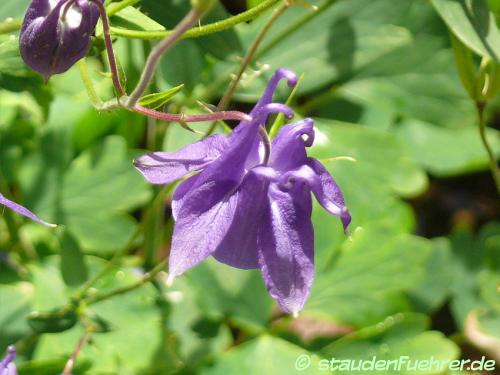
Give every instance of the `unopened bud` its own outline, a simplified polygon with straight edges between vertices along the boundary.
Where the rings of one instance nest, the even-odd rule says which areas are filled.
[[[44,76],[47,81],[52,75],[62,73],[66,71],[87,54],[90,46],[90,40],[99,18],[99,10],[96,4],[88,0],[33,0],[26,11],[20,35],[20,54],[27,65]]]

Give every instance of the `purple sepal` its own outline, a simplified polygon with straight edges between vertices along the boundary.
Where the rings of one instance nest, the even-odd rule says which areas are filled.
[[[49,223],[46,222],[37,217],[36,215],[26,208],[6,198],[1,194],[0,195],[0,205],[1,205],[5,206],[18,213],[34,221],[47,226],[52,227],[56,227],[57,225]]]
[[[16,366],[14,362],[16,355],[16,350],[14,346],[9,346],[7,350],[7,354],[6,355],[0,363],[0,375],[16,375],[18,374]]]

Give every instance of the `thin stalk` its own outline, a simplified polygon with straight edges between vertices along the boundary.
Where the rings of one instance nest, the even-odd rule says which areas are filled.
[[[99,0],[91,0],[98,8],[100,13],[101,19],[103,26],[103,30],[105,43],[110,69],[112,76],[113,84],[115,88],[118,98],[122,97],[125,93],[121,83],[114,52],[111,38],[110,34],[110,30],[109,19],[104,6]]]
[[[85,345],[90,339],[92,335],[92,331],[86,331],[82,337],[81,337],[76,346],[71,356],[67,362],[64,368],[62,375],[71,375],[72,373],[73,368],[79,354]]]
[[[498,194],[500,195],[500,170],[496,158],[495,154],[492,149],[488,141],[486,134],[486,126],[485,113],[486,102],[477,102],[476,107],[478,115],[478,125],[480,137],[484,147],[488,155],[491,173],[495,183]]]
[[[96,91],[94,87],[93,83],[89,74],[86,62],[86,57],[76,62],[79,69],[80,75],[89,98],[94,107],[99,107],[103,105],[103,103]]]
[[[175,114],[161,112],[141,106],[136,104],[132,109],[133,111],[162,121],[187,123],[192,122],[198,122],[222,120],[230,120],[247,121],[252,120],[250,116],[242,112],[236,111],[224,111],[197,115]]]
[[[180,23],[176,26],[171,35],[163,40],[157,45],[153,49],[148,57],[147,61],[139,82],[127,101],[127,107],[132,108],[135,106],[149,85],[156,69],[156,67],[161,57],[172,47],[178,42],[183,34],[199,21],[201,14],[197,11],[193,9],[188,13]]]
[[[231,81],[223,96],[219,102],[217,108],[220,111],[226,110],[241,78],[253,59],[262,41],[275,22],[286,10],[291,5],[290,0],[285,0],[273,13],[268,21],[260,31],[247,52],[241,63],[238,71]],[[213,122],[205,135],[206,136],[210,135],[215,130],[216,122]]]
[[[271,155],[271,141],[268,134],[266,130],[263,126],[259,126],[259,135],[261,139],[262,143],[264,147],[264,152],[263,165],[267,166],[269,162]]]
[[[229,29],[241,23],[247,22],[256,18],[261,14],[271,8],[282,0],[267,0],[262,2],[258,5],[246,11],[234,16],[228,18],[221,21],[217,21],[203,26],[193,28],[187,31],[182,37],[183,39],[200,37]],[[145,31],[138,31],[112,27],[111,31],[113,35],[130,38],[141,39],[157,39],[164,38],[172,34],[173,30]]]
[[[150,281],[158,274],[166,268],[167,264],[167,259],[165,259],[158,264],[150,271],[143,275],[139,281],[130,285],[119,288],[90,297],[82,302],[87,305],[91,305],[108,299],[118,295],[124,294],[139,288],[145,284]]]

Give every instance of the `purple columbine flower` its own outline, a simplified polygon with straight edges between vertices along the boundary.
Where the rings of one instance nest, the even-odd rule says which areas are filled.
[[[309,294],[314,274],[314,238],[311,218],[313,193],[321,205],[330,213],[341,218],[346,230],[351,220],[340,189],[331,176],[318,160],[307,156],[306,147],[312,146],[314,138],[313,120],[305,119],[297,123],[284,126],[272,143],[270,151],[260,134],[269,114],[280,112],[290,117],[294,114],[290,108],[282,104],[272,103],[272,97],[280,80],[286,78],[290,86],[294,86],[298,80],[293,72],[280,68],[271,79],[265,93],[250,113],[252,120],[241,122],[229,136],[214,135],[172,153],[158,152],[147,154],[137,159],[134,164],[149,182],[156,184],[170,183],[193,171],[202,171],[185,180],[175,191],[172,206],[175,223],[169,265],[169,281],[211,255],[219,261],[234,267],[244,269],[260,268],[268,290],[284,311],[295,314],[301,310]]]
[[[20,53],[26,64],[43,75],[46,81],[53,75],[65,72],[79,60],[87,54],[90,46],[90,39],[99,18],[99,8],[89,0],[33,0],[27,10],[24,19],[20,35]]]
[[[41,224],[51,227],[56,227],[57,225],[45,222],[39,218],[33,213],[29,210],[22,206],[6,198],[1,194],[0,195],[0,205],[1,205],[5,206],[22,215],[29,218],[30,219]]]
[[[4,358],[0,363],[0,375],[17,375],[18,373],[14,362],[16,355],[16,350],[14,346],[9,346],[7,350],[7,354]]]

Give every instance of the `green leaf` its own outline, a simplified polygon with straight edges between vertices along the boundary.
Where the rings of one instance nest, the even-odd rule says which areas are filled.
[[[473,59],[471,51],[457,38],[455,37],[453,33],[450,33],[450,36],[452,44],[455,60],[460,78],[464,87],[468,93],[472,100],[476,101],[479,99],[478,94],[478,80],[477,69],[475,68]]]
[[[384,369],[382,374],[415,374],[411,369],[416,360],[427,361],[433,359],[444,363],[444,368],[439,368],[437,364],[428,363],[427,369],[422,369],[418,374],[442,374],[446,369],[446,363],[459,357],[460,351],[456,344],[446,338],[441,332],[424,330],[430,325],[427,317],[413,314],[399,314],[391,317],[373,326],[368,327],[348,335],[323,348],[320,353],[327,358],[334,358],[339,361],[354,361],[365,360],[365,364],[376,357],[376,361],[381,360],[389,361],[404,358],[410,362],[408,369],[403,365],[401,369],[393,368]],[[375,367],[362,371],[342,371],[341,363],[337,362],[339,369],[336,373],[343,374],[363,374],[370,371],[374,371]],[[365,365],[370,367],[370,362]]]
[[[179,352],[184,361],[191,366],[195,366],[200,361],[208,356],[220,354],[226,350],[231,344],[233,340],[229,328],[219,320],[206,317],[202,309],[200,309],[199,302],[202,292],[197,284],[187,278],[181,277],[174,284],[167,292],[166,297],[170,304],[171,310],[168,320],[169,325],[179,341]]]
[[[85,260],[78,243],[71,233],[64,229],[60,237],[61,255],[61,274],[66,285],[74,287],[84,283],[88,277],[88,271]]]
[[[352,242],[346,242],[339,252],[335,256],[329,267],[317,274],[310,298],[305,307],[303,314],[307,316],[319,317],[327,320],[361,327],[373,324],[390,314],[410,309],[409,302],[402,292],[407,292],[424,279],[425,271],[425,265],[432,252],[432,243],[424,239],[406,234],[397,234],[384,232],[377,228],[368,227],[364,230],[355,232]]]
[[[265,335],[257,338],[235,347],[216,358],[215,364],[211,367],[206,366],[201,373],[205,375],[233,374],[237,373],[244,374],[262,374],[285,375],[297,373],[299,369],[301,374],[318,374],[325,373],[318,369],[318,365],[319,357],[299,347],[281,339]]]
[[[24,63],[20,55],[19,50],[19,42],[18,37],[14,36],[0,35],[0,74],[6,74],[16,76],[23,76],[32,75],[32,72],[27,67]]]
[[[140,373],[149,369],[154,373],[165,373],[159,369],[166,366],[172,368],[176,365],[172,356],[172,343],[167,343],[163,341],[168,333],[162,319],[162,313],[156,303],[157,294],[154,287],[148,283],[140,288],[123,295],[119,295],[91,306],[86,312],[87,316],[92,319],[98,318],[109,327],[109,331],[92,334],[92,340],[83,348],[78,361],[91,362],[93,373]],[[51,358],[68,358],[84,331],[82,327],[78,325],[71,329],[58,334],[44,334],[40,339],[33,360],[41,360]],[[133,270],[126,268],[112,270],[94,286],[99,290],[108,291],[137,282],[140,276]],[[93,257],[87,257],[88,265],[93,276],[107,264],[103,261]],[[44,293],[48,294],[49,285],[45,285]],[[55,277],[60,277],[56,271]],[[58,284],[63,284],[60,278]]]
[[[165,104],[173,97],[183,89],[184,84],[182,84],[162,92],[158,93],[149,94],[142,97],[139,102],[140,105],[150,108],[155,109],[162,107]]]
[[[163,57],[160,63],[160,68],[164,79],[170,86],[177,86],[185,84],[186,88],[193,89],[195,85],[199,83],[201,79],[201,75],[204,67],[204,56],[194,41],[190,40],[186,40],[171,49],[168,54]]]
[[[102,252],[120,248],[126,244],[133,234],[136,221],[122,213],[138,206],[149,199],[150,191],[147,184],[141,176],[133,169],[131,164],[132,156],[127,153],[125,143],[121,137],[113,136],[106,139],[104,143],[84,153],[74,160],[65,175],[62,187],[61,207],[64,213],[65,222],[78,239],[84,248]]]
[[[454,275],[452,290],[451,310],[456,324],[460,327],[464,327],[468,316],[475,311],[481,311],[485,312],[492,311],[500,312],[500,299],[498,293],[498,285],[500,281],[500,263],[497,263],[498,257],[498,243],[500,236],[500,226],[492,223],[482,228],[477,238],[465,231],[457,231],[451,237],[454,255],[453,269]]]
[[[256,6],[262,2],[264,0],[247,0],[247,8],[251,8]]]
[[[31,304],[34,293],[34,289],[32,284],[27,282],[15,282],[17,283],[5,284],[0,283],[0,304],[2,307],[0,310],[0,352],[3,352],[3,349],[25,335],[29,334],[31,330],[27,324],[26,319],[31,310]]]
[[[264,330],[270,318],[273,305],[273,301],[269,296],[264,286],[260,272],[255,270],[243,272],[212,260],[208,259],[185,274],[188,284],[196,291],[200,305],[205,315],[211,319],[221,319],[226,316],[233,322],[244,330],[250,332],[259,332]],[[209,284],[210,294],[205,290]]]
[[[455,275],[451,267],[449,266],[452,262],[452,255],[450,243],[447,238],[437,238],[432,240],[432,252],[423,266],[425,274],[422,280],[411,288],[408,292],[415,308],[413,310],[429,314],[434,312],[441,307],[446,300],[450,297],[453,282]]]
[[[500,62],[500,33],[493,15],[489,10],[487,0],[430,0],[439,14],[453,33],[466,45],[476,53],[480,55]]]
[[[326,168],[332,168],[334,177],[338,175],[344,178],[349,178],[354,185],[356,179],[352,175],[358,175],[364,184],[368,184],[372,187],[378,185],[388,190],[408,197],[420,194],[427,187],[427,179],[424,173],[402,143],[391,133],[375,129],[368,128],[357,125],[325,120],[316,120],[316,131],[315,143],[310,153],[314,157],[324,160],[339,156],[348,156],[356,159],[356,163],[341,161],[328,163]]]
[[[480,140],[477,129],[470,127],[456,129],[436,126],[431,124],[415,120],[406,120],[401,123],[397,130],[397,135],[407,145],[407,149],[420,164],[434,176],[452,176],[484,170],[488,169],[488,157]],[[488,128],[487,137],[494,152],[500,156],[500,144],[499,131]]]
[[[118,26],[133,30],[156,31],[165,30],[165,27],[143,13],[138,9],[134,7],[130,6],[121,10],[113,15],[111,19],[113,26]]]

